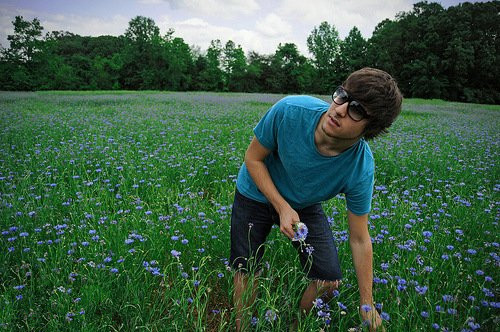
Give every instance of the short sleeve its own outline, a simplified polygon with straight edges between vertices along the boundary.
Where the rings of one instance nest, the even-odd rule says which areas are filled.
[[[356,215],[360,216],[369,213],[371,209],[371,204],[373,192],[374,180],[374,173],[370,172],[360,181],[356,183],[353,187],[346,195],[346,202],[348,210]]]
[[[278,130],[282,122],[285,110],[287,106],[287,98],[283,98],[271,107],[267,112],[262,118],[254,129],[255,136],[262,145],[267,148],[271,150],[277,150],[277,136]]]

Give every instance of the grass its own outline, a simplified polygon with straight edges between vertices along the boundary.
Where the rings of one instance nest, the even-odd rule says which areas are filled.
[[[230,212],[236,177],[254,126],[270,105],[282,96],[248,94],[124,92],[0,93],[0,288],[0,330],[78,330],[229,331],[235,322],[231,304],[232,272],[228,269]],[[447,329],[495,330],[498,324],[499,209],[498,126],[497,107],[419,100],[405,100],[403,112],[388,135],[370,144],[376,160],[376,180],[369,226],[374,248],[374,298],[388,318],[385,324],[388,331]],[[268,263],[260,280],[258,301],[248,314],[254,317],[255,331],[282,331],[297,314],[298,301],[307,283],[292,245],[274,228],[268,240],[264,260]],[[318,316],[317,308],[299,323],[301,330],[347,330],[359,327],[357,283],[350,255],[344,199],[340,195],[324,204],[337,245],[345,279],[337,295],[323,311],[330,315],[330,322]]]

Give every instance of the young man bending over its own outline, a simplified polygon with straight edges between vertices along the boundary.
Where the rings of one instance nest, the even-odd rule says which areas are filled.
[[[342,276],[334,239],[321,203],[341,193],[345,194],[349,229],[349,241],[360,293],[360,313],[364,321],[368,321],[371,331],[381,326],[381,319],[374,307],[372,294],[373,266],[372,243],[367,227],[374,182],[374,160],[367,141],[387,131],[401,110],[402,96],[394,79],[386,72],[371,68],[364,68],[351,74],[343,84],[334,90],[331,105],[319,99],[307,96],[293,96],[284,98],[271,107],[254,129],[255,135],[246,152],[245,159],[238,176],[231,220],[231,263],[236,272],[234,278],[234,302],[236,309],[236,331],[248,325],[248,319],[242,316],[243,309],[255,300],[255,290],[249,299],[244,299],[243,294],[248,285],[248,271],[260,269],[259,264],[263,254],[263,244],[273,225],[277,224],[283,234],[292,239],[294,235],[293,225],[300,221],[307,226],[309,232],[304,242],[314,250],[298,250],[300,260],[307,273],[310,283],[304,292],[299,306],[301,312],[309,312],[318,296],[328,299],[339,286]],[[298,248],[299,244],[292,242]]]

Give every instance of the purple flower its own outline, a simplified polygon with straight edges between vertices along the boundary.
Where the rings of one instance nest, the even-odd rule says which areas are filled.
[[[265,314],[265,318],[268,322],[272,322],[276,320],[277,316],[275,312],[273,310],[269,309],[268,309]]]
[[[299,223],[294,224],[293,229],[294,227],[295,232],[294,236],[292,240],[293,241],[305,241],[306,238],[308,234],[308,230],[307,225],[301,222],[297,222]]]
[[[347,308],[343,303],[339,302],[337,302],[338,305],[340,309],[346,311],[347,309]]]
[[[324,310],[319,310],[317,314],[318,316],[319,317],[323,319],[328,319],[330,317],[330,313],[328,312],[322,311]]]
[[[361,308],[364,312],[368,312],[372,310],[372,306],[367,304],[363,304],[361,307]]]
[[[383,319],[381,320],[389,321],[390,319],[390,315],[386,312],[382,312],[380,316]]]
[[[324,303],[324,301],[320,298],[316,298],[313,302],[314,307],[320,309],[323,307]]]
[[[175,250],[171,250],[171,255],[176,258],[180,258],[179,257],[181,254],[181,252]]]
[[[419,295],[423,295],[427,292],[428,288],[427,286],[416,286],[415,289]]]
[[[467,253],[471,255],[474,255],[478,252],[474,249],[469,249],[468,248]]]
[[[445,294],[447,295],[443,295],[442,298],[444,302],[448,302],[453,301],[453,296],[449,295]]]
[[[468,325],[472,330],[473,331],[474,331],[480,328],[480,324],[478,323],[476,323],[472,321],[471,320],[468,324]]]

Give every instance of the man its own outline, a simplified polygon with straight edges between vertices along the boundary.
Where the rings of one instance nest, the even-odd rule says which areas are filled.
[[[305,96],[286,97],[275,104],[258,123],[254,130],[255,135],[246,152],[245,159],[238,176],[231,220],[231,265],[236,271],[234,278],[234,301],[236,308],[236,330],[239,331],[248,324],[248,319],[241,314],[255,299],[254,282],[249,298],[243,296],[248,285],[250,271],[260,272],[259,264],[263,254],[263,244],[273,224],[279,224],[280,231],[290,239],[294,236],[294,224],[301,222],[306,224],[309,231],[305,241],[310,250],[298,250],[300,259],[310,281],[300,301],[300,311],[306,313],[310,311],[316,298],[320,296],[328,300],[334,290],[338,288],[342,277],[336,248],[328,222],[320,204],[340,193],[345,194],[350,238],[349,240],[360,293],[360,311],[363,321],[367,321],[372,331],[381,325],[381,319],[374,307],[372,295],[373,265],[372,244],[368,229],[368,214],[370,210],[374,179],[374,162],[372,154],[366,141],[386,132],[401,111],[402,96],[394,79],[386,72],[371,68],[364,68],[351,74],[342,86],[338,87],[332,95],[333,103],[329,104],[316,98]]]

